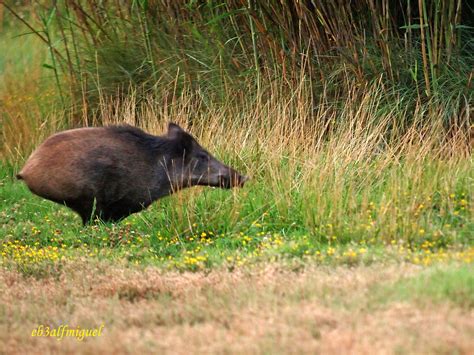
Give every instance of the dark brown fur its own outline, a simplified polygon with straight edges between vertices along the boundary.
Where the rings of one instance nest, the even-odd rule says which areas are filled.
[[[197,184],[226,187],[243,185],[246,178],[216,160],[197,143],[194,138],[185,132],[178,125],[170,124],[168,134],[164,136],[154,136],[132,126],[118,126],[74,129],[56,134],[47,139],[31,156],[17,177],[24,180],[33,193],[58,203],[64,204],[79,213],[84,223],[97,216],[107,220],[116,221],[145,208],[155,200],[171,193],[175,190]],[[197,173],[201,174],[196,181]]]

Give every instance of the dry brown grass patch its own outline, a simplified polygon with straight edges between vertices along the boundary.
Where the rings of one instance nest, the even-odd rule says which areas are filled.
[[[439,352],[469,353],[474,347],[473,339],[474,329],[472,310],[460,309],[448,304],[434,307],[407,302],[370,305],[370,293],[375,286],[418,274],[423,269],[412,265],[381,265],[353,268],[330,268],[310,266],[297,273],[276,264],[234,271],[216,270],[206,273],[188,273],[164,272],[155,268],[128,268],[107,263],[91,263],[84,260],[68,264],[61,277],[37,280],[27,279],[13,272],[1,271],[0,276],[2,287],[1,296],[0,344],[9,352],[112,353],[229,353],[315,353],[348,353]],[[71,338],[61,340],[31,337],[31,331],[40,324],[56,327],[62,324],[85,327],[96,327],[103,323],[106,327],[101,338],[89,338],[81,342]]]

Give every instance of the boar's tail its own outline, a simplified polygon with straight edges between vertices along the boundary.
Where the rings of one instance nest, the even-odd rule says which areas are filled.
[[[23,179],[23,175],[22,177],[21,173],[17,173],[19,174],[16,174],[16,178],[19,180],[22,180]]]

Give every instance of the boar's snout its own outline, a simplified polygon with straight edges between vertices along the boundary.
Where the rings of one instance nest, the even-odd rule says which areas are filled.
[[[230,168],[229,167],[229,171],[221,173],[218,176],[219,187],[228,189],[236,187],[243,187],[245,183],[245,182],[249,180],[249,177],[241,175],[237,172]]]

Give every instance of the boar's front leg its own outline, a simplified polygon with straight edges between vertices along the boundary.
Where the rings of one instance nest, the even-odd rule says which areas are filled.
[[[113,222],[117,222],[125,218],[131,214],[138,212],[146,208],[147,203],[141,204],[130,200],[126,198],[123,198],[119,200],[109,204],[105,207],[102,208],[99,212],[100,216],[103,220]]]
[[[79,214],[81,218],[84,226],[85,225],[93,221],[97,215],[96,211],[94,209],[94,199],[90,197],[88,198],[81,198],[73,200],[65,201],[64,204],[68,207],[72,209]]]

